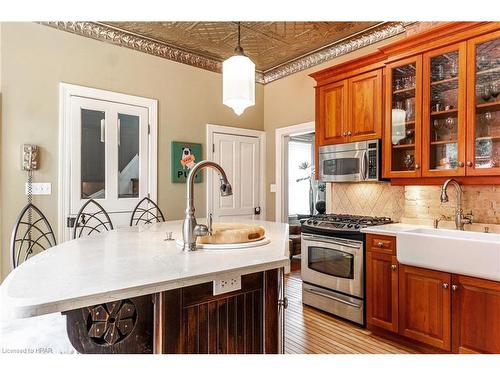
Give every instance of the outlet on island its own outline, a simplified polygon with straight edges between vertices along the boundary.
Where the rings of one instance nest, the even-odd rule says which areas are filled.
[[[213,282],[213,295],[218,295],[241,289],[241,275],[235,276],[228,276],[224,278],[216,279]]]

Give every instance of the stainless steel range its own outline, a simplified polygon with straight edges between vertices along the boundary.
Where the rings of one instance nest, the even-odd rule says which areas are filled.
[[[377,217],[346,215],[326,214],[312,217],[302,222],[302,238],[301,251],[302,257],[301,272],[303,283],[302,299],[303,303],[331,313],[364,326],[365,318],[364,299],[365,301],[364,280],[365,235],[359,230],[365,227],[392,223],[392,219],[385,217]]]

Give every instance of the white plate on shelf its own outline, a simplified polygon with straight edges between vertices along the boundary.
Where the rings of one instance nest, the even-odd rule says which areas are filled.
[[[197,244],[197,249],[202,250],[232,250],[248,248],[257,247],[269,244],[271,241],[266,236],[261,239],[256,241],[251,241],[242,243],[220,244]],[[176,242],[177,246],[182,247],[183,243],[182,239],[177,239]]]

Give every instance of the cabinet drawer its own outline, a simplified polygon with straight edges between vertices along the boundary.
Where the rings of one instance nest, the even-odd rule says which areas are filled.
[[[396,237],[390,236],[370,234],[367,234],[367,250],[370,251],[388,254],[396,255]]]

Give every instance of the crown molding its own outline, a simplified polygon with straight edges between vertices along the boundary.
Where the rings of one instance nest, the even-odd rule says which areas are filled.
[[[77,21],[49,21],[38,23],[56,29],[87,37],[100,41],[131,49],[214,72],[220,73],[222,69],[222,61],[218,60],[165,43],[97,22]],[[384,22],[368,30],[362,32],[276,67],[264,72],[256,71],[256,82],[266,84],[315,66],[346,54],[405,32],[407,26],[414,22]]]

